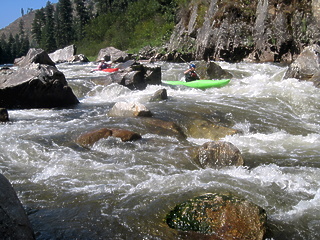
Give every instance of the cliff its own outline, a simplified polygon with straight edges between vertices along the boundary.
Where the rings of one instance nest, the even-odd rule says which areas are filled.
[[[193,0],[191,1],[186,1],[185,5],[180,7],[178,22],[175,28],[168,45],[168,50],[173,52],[177,51],[183,54],[191,53],[193,59],[200,60],[217,60],[235,62],[243,60],[257,62],[292,62],[302,50],[306,46],[319,42],[320,0],[232,0]]]

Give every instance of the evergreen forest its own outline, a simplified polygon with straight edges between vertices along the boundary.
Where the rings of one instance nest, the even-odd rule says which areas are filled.
[[[0,38],[0,64],[7,63],[13,63],[14,59],[24,56],[28,52],[29,48],[41,48],[50,53],[72,44],[76,45],[79,53],[86,55],[90,60],[94,60],[100,49],[111,46],[130,53],[135,53],[145,46],[159,46],[169,39],[175,24],[176,14],[178,7],[186,3],[186,0],[59,0],[58,4],[52,4],[49,0],[45,7],[34,11],[35,15],[32,25],[32,29],[30,33],[24,31],[24,22],[20,20],[19,33],[14,36],[11,33],[8,37],[3,34]],[[29,41],[30,37],[29,34],[31,34],[32,41]]]

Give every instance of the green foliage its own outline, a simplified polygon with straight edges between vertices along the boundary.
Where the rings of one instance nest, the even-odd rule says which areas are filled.
[[[90,56],[96,55],[100,49],[108,46],[112,46],[122,50],[128,50],[131,52],[137,52],[142,47],[147,45],[154,46],[158,46],[162,44],[170,34],[174,26],[175,13],[176,5],[175,1],[161,0],[141,0],[137,1],[128,1],[127,9],[118,9],[114,4],[112,10],[105,14],[100,15],[94,19],[85,28],[86,36],[83,41],[78,42],[78,50],[81,52]],[[99,47],[93,46],[93,45],[98,43]]]

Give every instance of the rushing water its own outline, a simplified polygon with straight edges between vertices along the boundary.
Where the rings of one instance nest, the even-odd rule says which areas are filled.
[[[222,88],[200,90],[169,86],[150,86],[144,91],[132,91],[120,85],[98,86],[89,80],[103,73],[89,73],[95,66],[91,64],[77,65],[61,64],[57,67],[65,74],[71,87],[81,102],[78,106],[68,109],[49,109],[9,110],[10,123],[1,124],[0,171],[10,180],[27,210],[38,239],[180,239],[176,232],[168,228],[163,219],[176,204],[204,193],[220,191],[229,191],[238,194],[264,208],[268,215],[269,239],[320,239],[320,146],[319,91],[311,83],[290,79],[282,80],[287,67],[269,64],[219,63],[222,67],[235,75],[230,84]],[[199,146],[210,139],[187,138],[186,142],[176,137],[149,133],[137,118],[112,118],[107,116],[108,110],[118,101],[140,102],[153,112],[155,117],[172,119],[171,115],[213,114],[217,111],[222,112],[243,133],[223,138],[239,148],[247,167],[232,167],[219,170],[198,168],[189,157],[187,149],[191,146]],[[141,133],[143,140],[123,143],[113,138],[100,140],[89,150],[75,144],[74,139],[84,132],[103,127],[128,129]],[[163,80],[180,80],[186,64],[157,63],[162,66]],[[160,102],[147,102],[156,90],[166,87],[170,99]]]

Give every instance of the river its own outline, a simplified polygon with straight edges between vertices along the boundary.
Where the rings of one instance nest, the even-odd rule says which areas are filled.
[[[253,202],[266,210],[268,217],[268,239],[280,240],[291,239],[320,240],[320,91],[309,82],[300,82],[296,79],[282,79],[287,67],[273,64],[229,63],[219,62],[219,66],[235,75],[226,87],[201,90],[166,85],[148,86],[144,91],[132,91],[120,85],[98,86],[89,80],[103,73],[89,73],[95,66],[91,64],[62,64],[56,65],[65,75],[80,103],[76,107],[60,109],[9,110],[10,123],[0,124],[1,131],[0,172],[10,180],[28,213],[38,240],[51,239],[182,239],[183,237],[167,227],[163,219],[175,205],[193,197],[209,192],[226,191],[235,193]],[[138,119],[108,117],[107,113],[114,103],[120,101],[141,102],[157,117],[161,118],[180,115],[205,114],[209,116],[221,111],[234,124],[233,128],[241,130],[241,134],[226,137],[222,140],[233,143],[241,151],[246,167],[231,167],[218,170],[210,169],[201,169],[189,158],[187,150],[190,146],[199,146],[210,140],[189,137],[184,141],[176,137],[150,133],[145,129]],[[104,139],[98,142],[89,150],[75,144],[74,140],[82,133],[103,127],[128,129],[142,134],[142,141],[124,143],[115,138]],[[163,80],[180,80],[186,64],[161,63]],[[156,91],[166,87],[169,100],[158,102],[148,102],[148,98]]]

